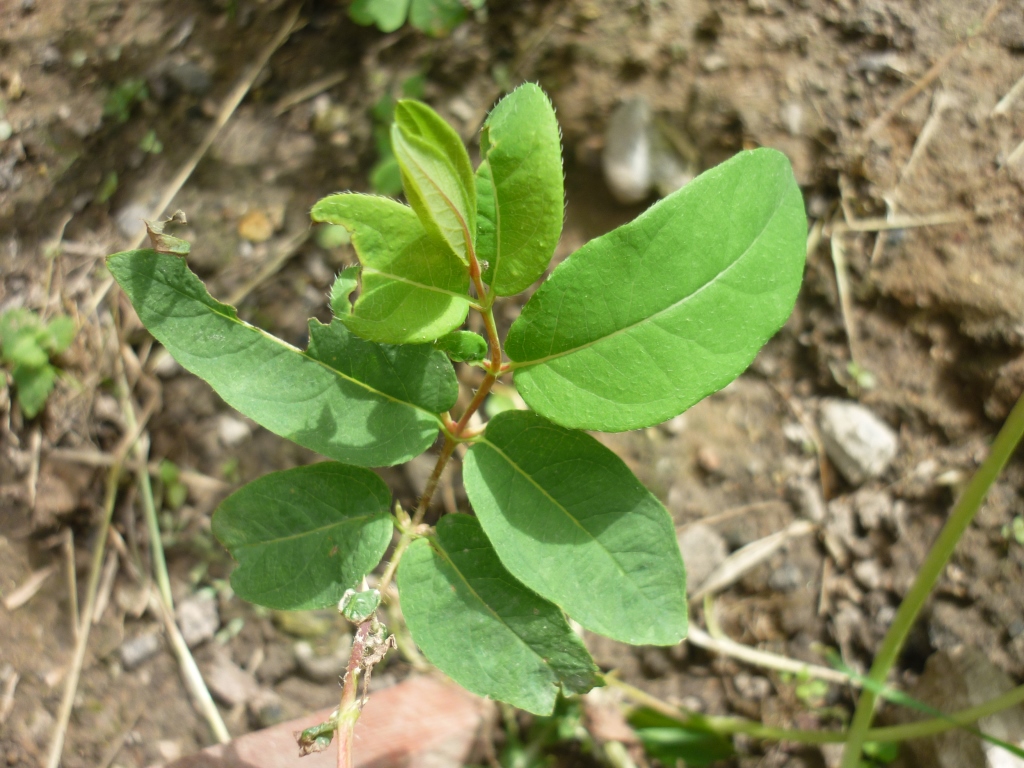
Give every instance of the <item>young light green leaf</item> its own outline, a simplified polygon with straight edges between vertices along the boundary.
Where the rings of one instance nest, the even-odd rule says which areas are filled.
[[[567,693],[584,693],[600,683],[596,666],[558,608],[536,595],[514,579],[501,564],[477,520],[467,515],[450,515],[439,520],[434,538],[416,540],[405,553],[398,570],[398,583],[403,613],[416,643],[431,662],[460,685],[477,694],[500,700],[537,714],[551,713],[560,687]]]
[[[406,196],[427,231],[448,245],[463,263],[469,264],[469,254],[473,251],[476,232],[476,193],[473,173],[467,152],[458,135],[440,116],[424,103],[410,100],[400,100],[395,107],[395,121],[392,127],[392,146],[401,170]]]
[[[337,314],[350,330],[365,339],[392,344],[415,344],[431,341],[460,326],[467,316],[469,307],[469,274],[465,265],[446,247],[428,234],[411,208],[388,198],[357,194],[336,194],[322,199],[313,207],[311,215],[314,222],[327,222],[344,226],[351,234],[353,244],[362,265],[360,295],[348,314]],[[332,289],[332,308],[335,299]]]
[[[740,154],[705,173],[628,224],[590,242],[560,265],[529,301],[508,333],[506,351],[513,363],[516,385],[528,405],[557,423],[576,428],[618,431],[650,426],[671,418],[736,378],[790,315],[802,279],[807,231],[801,195],[787,158],[775,150],[760,149]],[[645,375],[635,375],[641,365]]]
[[[326,327],[311,319],[309,349],[302,351],[238,319],[235,309],[212,299],[201,282],[178,257],[142,250],[119,253],[108,258],[108,268],[131,300],[144,325],[184,367],[208,382],[227,403],[273,432],[331,458],[365,467],[401,463],[425,451],[437,437],[440,421],[437,415],[453,406],[459,390],[452,365],[443,354],[426,345],[392,346],[373,343],[355,337],[338,321]]]
[[[59,315],[50,320],[41,339],[41,345],[52,354],[58,354],[65,351],[71,344],[77,332],[74,320],[68,315]]]
[[[16,387],[18,403],[24,415],[28,418],[33,418],[43,409],[55,383],[57,370],[47,362],[38,367],[22,365],[15,366],[11,372],[12,378]]]
[[[434,347],[444,352],[453,360],[459,362],[477,362],[486,358],[488,351],[487,341],[480,335],[470,331],[454,331],[434,341]]]
[[[374,24],[383,32],[388,33],[393,32],[400,28],[405,21],[409,12],[410,0],[353,0],[349,10],[349,15],[356,23],[367,26]]]
[[[526,83],[501,100],[489,115],[483,126],[481,140],[482,161],[476,172],[477,202],[477,251],[480,258],[489,262],[483,277],[499,296],[508,296],[521,292],[542,275],[552,257],[562,229],[564,201],[559,127],[550,100],[536,84]]]
[[[357,587],[363,577],[379,563],[391,540],[393,526],[388,515],[391,494],[383,481],[370,470],[326,462],[268,474],[239,489],[220,504],[212,519],[212,531],[239,564],[231,577],[232,589],[243,599],[269,608],[283,610],[307,610],[335,606],[347,589]]]
[[[483,527],[505,567],[524,584],[557,605],[589,630],[632,644],[672,645],[685,638],[688,628],[685,574],[672,519],[658,500],[642,486],[621,459],[588,434],[554,425],[531,411],[505,411],[489,421],[484,438],[471,447],[462,470],[467,493]]]

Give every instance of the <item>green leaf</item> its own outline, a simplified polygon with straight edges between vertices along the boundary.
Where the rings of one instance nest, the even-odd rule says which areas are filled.
[[[211,298],[200,280],[188,269],[183,259],[142,249],[109,256],[108,267],[134,305],[143,323],[183,367],[207,381],[226,402],[269,430],[331,458],[367,467],[401,463],[425,451],[436,438],[440,422],[437,415],[453,407],[459,390],[451,362],[428,346],[390,346],[367,342],[351,334],[340,321],[325,326],[311,319],[309,348],[304,352],[238,319],[234,309]]]
[[[643,745],[646,752],[666,766],[674,766],[681,760],[687,766],[705,766],[720,760],[725,760],[736,754],[730,740],[714,732],[693,727],[646,708],[641,708],[630,714],[629,721]]]
[[[27,418],[33,418],[43,409],[55,383],[56,375],[56,369],[51,365],[46,364],[37,367],[24,365],[16,365],[11,372],[12,378],[16,387],[19,406]]]
[[[41,341],[43,347],[53,354],[58,354],[66,350],[71,344],[77,332],[75,321],[70,317],[63,314],[52,319],[46,326],[45,335]]]
[[[668,420],[737,377],[789,316],[799,289],[805,257],[807,227],[801,195],[787,158],[775,150],[761,149],[741,153],[705,173],[628,224],[588,243],[561,264],[536,292],[509,331],[505,348],[515,370],[516,385],[528,405],[559,424],[584,429],[619,431],[649,426]]]
[[[409,16],[409,21],[411,25],[429,35],[436,37],[442,37],[446,35],[467,17],[467,12],[460,0],[412,0]]]
[[[544,600],[515,580],[502,566],[477,520],[467,515],[450,515],[439,520],[434,538],[415,540],[405,553],[397,574],[403,614],[416,642],[428,659],[447,675],[471,692],[506,702],[536,714],[548,714],[553,710],[559,687],[568,693],[582,693],[599,684],[597,669],[580,639],[576,636],[557,607]]]
[[[383,32],[388,33],[393,32],[400,28],[405,21],[409,11],[410,0],[353,0],[349,10],[350,18],[358,24],[367,25],[375,24]]]
[[[531,411],[505,411],[489,421],[484,437],[469,450],[463,470],[466,491],[483,527],[506,568],[529,588],[556,604],[589,630],[632,644],[672,645],[681,641],[687,634],[687,607],[684,570],[672,519],[658,500],[635,477],[621,459],[588,434],[554,425]]]
[[[42,345],[45,332],[29,327],[25,327],[20,330],[9,339],[5,338],[3,350],[4,358],[14,364],[31,368],[39,368],[47,364],[49,356]]]
[[[482,336],[470,331],[454,331],[436,340],[434,344],[435,348],[445,352],[452,360],[460,362],[477,362],[485,359],[488,353],[488,343]]]
[[[356,587],[365,575],[379,563],[391,541],[393,527],[388,514],[391,494],[382,480],[373,471],[326,462],[268,474],[236,491],[221,503],[213,516],[212,531],[239,564],[230,578],[234,592],[247,601],[278,610],[307,610],[335,606],[348,588]]]
[[[391,130],[393,149],[401,170],[406,196],[427,231],[447,244],[463,263],[469,264],[469,253],[473,250],[476,230],[476,193],[473,173],[467,152],[458,135],[440,116],[424,103],[410,100],[400,100],[395,107],[395,122]]]
[[[411,208],[388,198],[358,194],[335,194],[321,200],[313,207],[311,215],[314,222],[327,222],[344,226],[351,233],[353,245],[362,265],[360,295],[349,314],[340,315],[348,328],[361,337],[374,341],[395,344],[414,344],[432,341],[458,327],[465,321],[469,308],[469,274],[465,265],[448,249],[428,234]]]
[[[550,101],[537,85],[526,83],[501,100],[485,120],[481,137],[483,160],[476,173],[477,201],[477,253],[489,266],[482,276],[498,295],[507,296],[521,292],[541,276],[549,263],[561,235],[564,201],[559,127]]]

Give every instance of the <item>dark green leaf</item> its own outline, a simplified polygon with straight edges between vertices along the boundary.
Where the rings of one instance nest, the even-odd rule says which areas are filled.
[[[577,428],[616,431],[652,426],[674,416],[730,382],[746,368],[762,345],[780,328],[792,310],[802,277],[806,243],[806,222],[801,195],[787,158],[775,150],[759,149],[741,154],[705,173],[628,224],[590,242],[560,265],[529,301],[508,334],[506,352],[513,362],[517,387],[528,405],[557,423]]]
[[[483,360],[488,354],[488,343],[481,335],[468,331],[455,331],[438,339],[434,344],[435,348],[442,350],[454,361],[465,362],[477,362]]]
[[[382,31],[388,33],[395,31],[402,26],[405,21],[409,11],[410,0],[353,0],[349,10],[350,17],[358,24],[367,25],[375,24]]]
[[[312,221],[339,224],[348,229],[362,266],[360,295],[348,314],[336,313],[355,334],[372,341],[395,344],[414,344],[432,341],[460,326],[467,316],[469,307],[469,275],[466,266],[446,247],[428,234],[411,208],[386,198],[359,194],[336,194],[320,200],[312,210]],[[332,290],[332,308],[336,295]]]
[[[107,266],[132,301],[143,323],[181,365],[207,381],[226,402],[271,431],[332,458],[363,466],[381,466],[403,462],[426,450],[436,437],[440,423],[437,415],[453,406],[458,392],[454,369],[444,355],[428,346],[392,346],[370,343],[352,335],[339,321],[325,327],[313,319],[310,323],[310,345],[305,353],[238,319],[234,309],[212,299],[199,279],[189,271],[183,259],[143,249],[109,256]]]
[[[306,610],[335,606],[346,590],[357,586],[364,576],[378,564],[391,540],[392,524],[388,515],[391,493],[380,478],[369,470],[328,462],[268,474],[236,491],[221,503],[212,518],[213,532],[239,564],[230,581],[236,594],[250,602],[280,610]]]
[[[462,470],[467,493],[483,527],[506,568],[525,585],[556,604],[586,628],[621,641],[636,644],[672,645],[686,637],[687,628],[685,573],[671,517],[657,499],[641,485],[622,460],[588,434],[554,425],[531,411],[504,411],[490,421],[483,438],[471,447]]]
[[[581,694],[599,683],[597,669],[579,638],[575,635],[557,607],[545,601],[516,581],[502,566],[476,519],[466,515],[450,515],[439,520],[434,538],[416,540],[406,552],[399,567],[398,582],[403,613],[415,641],[434,665],[468,690],[542,715],[552,712],[559,688]]]
[[[550,101],[538,86],[528,83],[502,99],[489,115],[482,128],[481,145],[483,160],[476,173],[477,199],[477,253],[489,265],[483,276],[499,296],[513,295],[525,289],[542,275],[552,257],[562,229],[564,200],[559,128]]]
[[[427,105],[411,100],[400,100],[396,106],[391,136],[393,149],[401,170],[406,196],[427,231],[447,244],[463,263],[468,264],[476,233],[476,192],[472,167],[462,141],[452,128]]]
[[[43,409],[55,383],[56,375],[56,369],[47,363],[37,367],[22,365],[15,366],[11,373],[17,392],[18,403],[22,411],[27,418],[33,418]]]

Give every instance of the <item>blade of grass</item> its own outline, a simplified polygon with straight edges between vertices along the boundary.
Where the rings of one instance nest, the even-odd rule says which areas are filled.
[[[1024,749],[988,734],[969,724],[955,722],[952,717],[932,706],[901,691],[877,683],[858,673],[847,665],[834,652],[829,654],[829,661],[839,670],[843,672],[867,690],[871,691],[880,698],[922,713],[943,722],[949,723],[951,728],[958,727],[985,741],[1000,747],[1019,757],[1024,758]],[[873,738],[868,741],[880,741]]]
[[[1002,470],[1024,434],[1024,396],[1022,394],[994,440],[989,455],[973,476],[957,503],[919,570],[916,579],[902,602],[875,658],[867,679],[878,686],[883,685],[920,611],[946,566],[960,538],[979,510],[991,486]],[[872,719],[878,695],[866,686],[857,705],[842,758],[841,768],[857,768]]]

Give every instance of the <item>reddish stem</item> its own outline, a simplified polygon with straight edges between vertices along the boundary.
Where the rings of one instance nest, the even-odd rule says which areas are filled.
[[[346,672],[337,719],[337,733],[338,749],[337,768],[352,768],[352,748],[354,728],[362,707],[357,702],[358,678],[361,671],[366,641],[372,632],[371,619],[359,625],[356,631]]]

